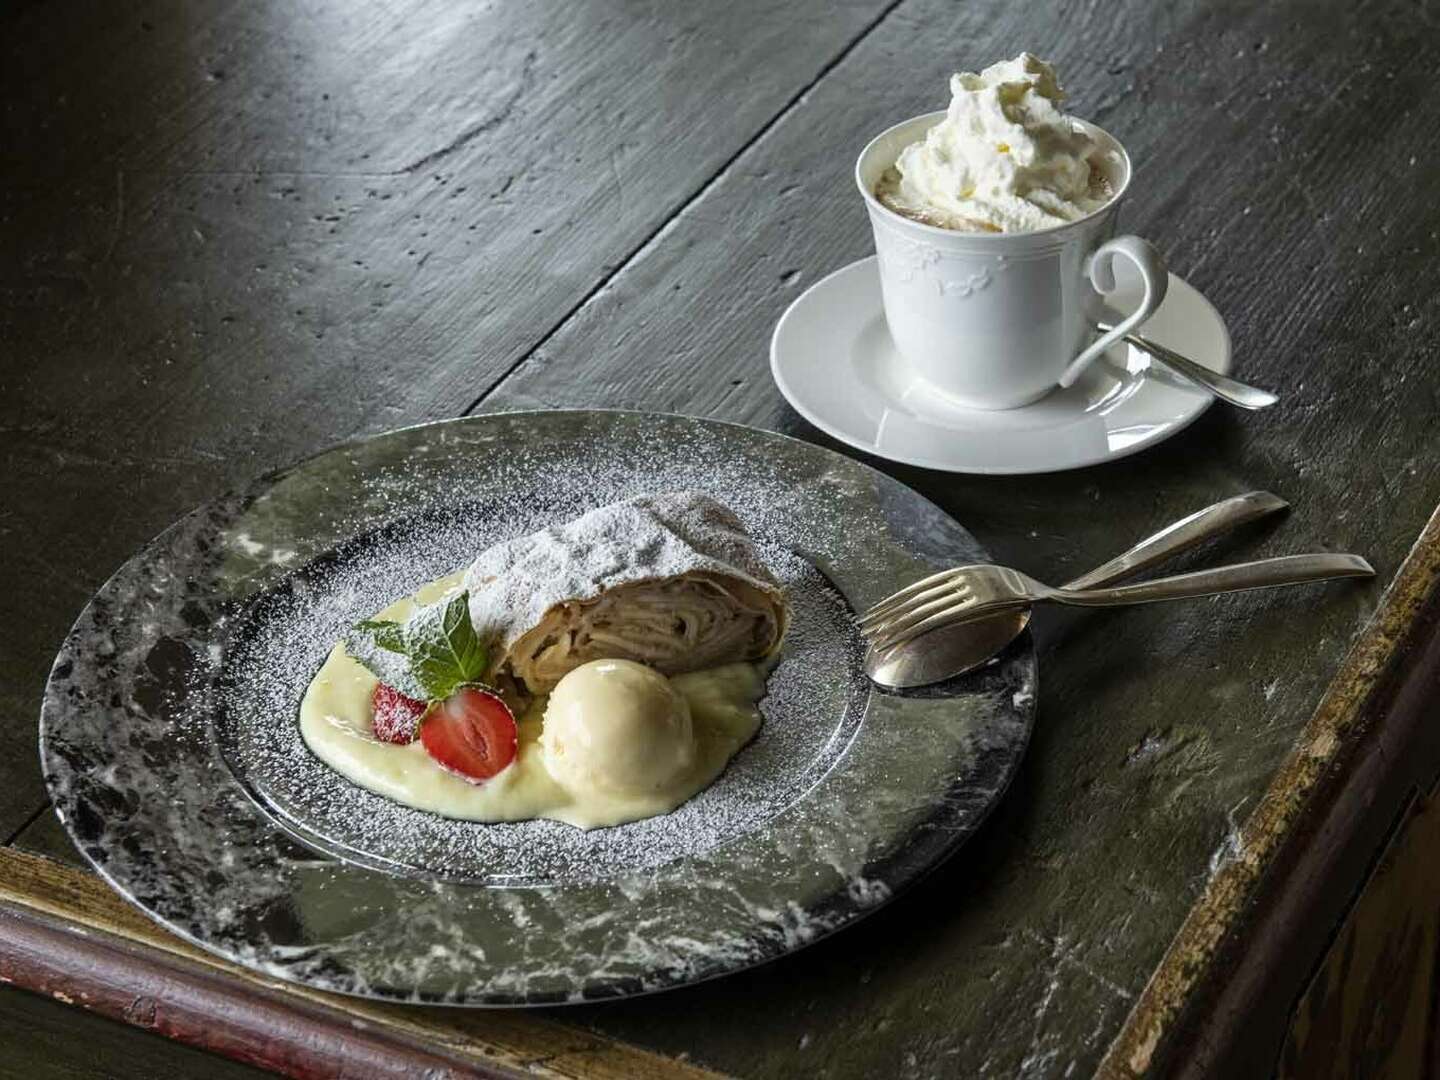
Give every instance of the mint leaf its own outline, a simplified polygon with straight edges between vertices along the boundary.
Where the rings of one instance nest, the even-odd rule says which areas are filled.
[[[405,626],[405,640],[413,674],[431,700],[447,698],[458,686],[481,679],[486,665],[487,652],[475,632],[469,616],[468,593],[462,592],[443,605],[437,604],[418,612]]]
[[[345,642],[349,654],[372,671],[381,681],[408,696],[429,701],[444,699],[462,685],[479,682],[484,674],[489,654],[477,635],[469,618],[468,591],[451,598],[419,609],[404,624],[383,620],[365,620],[355,625]]]
[[[401,623],[385,620],[365,620],[355,625],[354,629],[359,632],[368,633],[376,645],[391,652],[403,653],[407,652],[404,636],[404,627]]]
[[[426,690],[413,676],[401,624],[367,620],[355,625],[344,639],[345,650],[350,656],[368,669],[383,683],[409,697],[422,700],[426,698]],[[393,628],[400,628],[398,633]]]

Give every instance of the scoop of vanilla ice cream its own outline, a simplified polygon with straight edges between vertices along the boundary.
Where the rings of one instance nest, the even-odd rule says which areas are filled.
[[[627,660],[604,659],[588,662],[565,675],[552,691],[545,713],[540,741],[547,770],[560,785],[572,791],[598,790],[623,795],[657,794],[687,774],[696,761],[696,747],[689,705],[664,676],[647,666]]]
[[[991,65],[978,74],[958,73],[950,79],[952,98],[945,120],[928,131],[925,138],[904,148],[876,194],[897,212],[943,227],[971,231],[1029,232],[1083,217],[1108,201],[1111,195],[1103,171],[1095,170],[1104,148],[1060,108],[1065,96],[1050,65],[1027,52],[1014,59]]]

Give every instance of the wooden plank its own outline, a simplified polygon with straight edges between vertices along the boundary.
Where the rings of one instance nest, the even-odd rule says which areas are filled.
[[[0,980],[25,986],[245,1061],[299,1076],[350,1076],[411,1075],[425,1067],[437,1076],[482,1075],[697,1080],[717,1074],[606,1039],[528,1011],[424,1009],[339,997],[261,977],[213,957],[165,932],[128,905],[94,875],[9,848],[0,853]]]
[[[1426,796],[1417,792],[1377,867],[1327,952],[1324,963],[1296,1004],[1275,1073],[1277,1080],[1342,1080],[1383,1070],[1393,1076],[1434,1076],[1434,1021],[1440,1009],[1440,906],[1433,902],[1440,893],[1440,863],[1433,855],[1440,846],[1440,814],[1435,791]],[[1384,987],[1382,1007],[1374,991]]]
[[[4,341],[0,467],[8,481],[0,518],[7,554],[0,578],[0,708],[13,737],[0,774],[0,837],[8,837],[41,803],[32,722],[50,659],[81,604],[114,567],[180,514],[250,477],[354,434],[460,413],[658,228],[893,0],[843,0],[823,15],[755,0],[724,6],[546,3],[458,5],[439,0],[194,5],[163,0],[143,7],[95,4],[61,13],[41,5],[9,5],[0,16],[0,88],[9,136],[0,147],[0,340]]]
[[[849,146],[893,117],[929,107],[951,63],[975,65],[1024,43],[1061,60],[1078,109],[1125,137],[1141,166],[1130,223],[1160,234],[1177,268],[1216,298],[1233,323],[1244,371],[1287,390],[1286,412],[1247,419],[1214,413],[1182,440],[1136,461],[1072,476],[1014,482],[951,481],[915,470],[893,470],[943,502],[1008,561],[1058,576],[1112,553],[1119,542],[1223,493],[1268,483],[1298,503],[1283,545],[1366,545],[1388,578],[1435,499],[1433,382],[1425,377],[1434,352],[1432,163],[1408,166],[1404,148],[1430,145],[1437,120],[1414,71],[1392,60],[1424,45],[1397,5],[1244,8],[1236,4],[1156,10],[1082,3],[1046,27],[993,3],[954,11],[908,3],[528,362],[495,403],[643,404],[742,418],[807,433],[768,388],[762,360],[770,324],[801,285],[865,250],[864,222],[848,183]],[[1193,897],[1280,760],[1377,597],[1373,591],[1211,605],[1173,626],[1158,613],[1042,624],[1047,692],[1031,764],[998,820],[966,855],[868,925],[776,967],[674,996],[592,1010],[594,1023],[672,1048],[718,1049],[711,1060],[753,1073],[994,1070],[1045,1073],[1092,1066]],[[1323,165],[1335,157],[1366,161],[1393,179],[1383,191]],[[1173,684],[1133,675],[1163,665]]]
[[[1081,5],[1050,21],[998,1],[961,6],[908,1],[480,405],[482,409],[591,405],[672,410],[744,421],[827,443],[786,407],[767,377],[768,336],[785,306],[809,283],[871,250],[867,226],[849,175],[855,152],[875,132],[942,99],[945,73],[1027,47],[1057,60],[1078,114],[1096,119],[1126,141],[1139,166],[1126,226],[1159,239],[1175,269],[1212,297],[1231,324],[1240,372],[1285,394],[1284,406],[1258,417],[1215,409],[1181,438],[1137,458],[1075,474],[1027,478],[954,477],[876,462],[953,512],[1002,560],[1056,581],[1090,567],[1132,539],[1223,495],[1263,486],[1285,495],[1297,508],[1281,526],[1257,530],[1208,553],[1242,557],[1311,549],[1361,550],[1381,572],[1374,585],[1227,598],[1183,607],[1037,619],[1044,687],[1031,757],[999,815],[968,850],[869,923],[776,966],[669,998],[585,1010],[597,1028],[662,1049],[690,1048],[710,1062],[747,1075],[918,1073],[1082,1074],[1096,1067],[1211,875],[1228,864],[1251,816],[1440,496],[1435,381],[1437,306],[1435,161],[1402,156],[1440,136],[1440,105],[1392,58],[1422,46],[1425,28],[1405,22],[1400,5]],[[1340,154],[1388,177],[1384,190],[1324,165]]]
[[[277,994],[257,993],[186,965],[161,962],[152,951],[137,949],[95,934],[78,935],[49,920],[0,910],[0,929],[7,944],[0,965],[0,982],[20,983],[38,993],[249,1064],[306,1080],[345,1075],[400,1079],[419,1071],[446,1080],[477,1075],[506,1079],[521,1075],[518,1071],[463,1062],[367,1030],[327,1024],[301,1004]]]
[[[0,1027],[7,1033],[0,1075],[27,1080],[115,1080],[120,1077],[154,1080],[191,1080],[202,1075],[208,1080],[259,1080],[272,1074],[155,1036],[142,1034],[129,1025],[79,1009],[52,998],[7,987],[0,987]]]

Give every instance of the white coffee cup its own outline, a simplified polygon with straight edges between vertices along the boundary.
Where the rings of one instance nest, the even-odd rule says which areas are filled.
[[[886,208],[875,195],[876,185],[904,148],[946,117],[943,110],[904,121],[873,139],[860,154],[855,173],[874,231],[886,318],[896,347],[923,380],[962,406],[990,410],[1015,408],[1037,400],[1058,386],[1070,386],[1097,357],[1151,316],[1164,299],[1169,278],[1163,258],[1150,243],[1134,235],[1112,237],[1117,211],[1131,177],[1130,161],[1122,146],[1100,128],[1077,120],[1103,148],[1102,157],[1114,195],[1103,207],[1078,220],[1047,229],[1023,233],[962,232],[922,224]],[[1120,255],[1135,263],[1145,288],[1139,309],[1096,338],[1102,294],[1115,290],[1113,259]]]

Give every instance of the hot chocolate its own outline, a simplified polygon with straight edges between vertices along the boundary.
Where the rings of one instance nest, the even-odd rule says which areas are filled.
[[[979,74],[960,73],[951,77],[952,99],[945,118],[920,140],[904,148],[876,186],[875,195],[890,210],[927,225],[969,232],[1032,232],[1079,219],[1105,205],[1115,195],[1106,164],[1114,152],[1059,107],[1065,96],[1050,65],[1026,52],[1019,57],[991,65]]]

